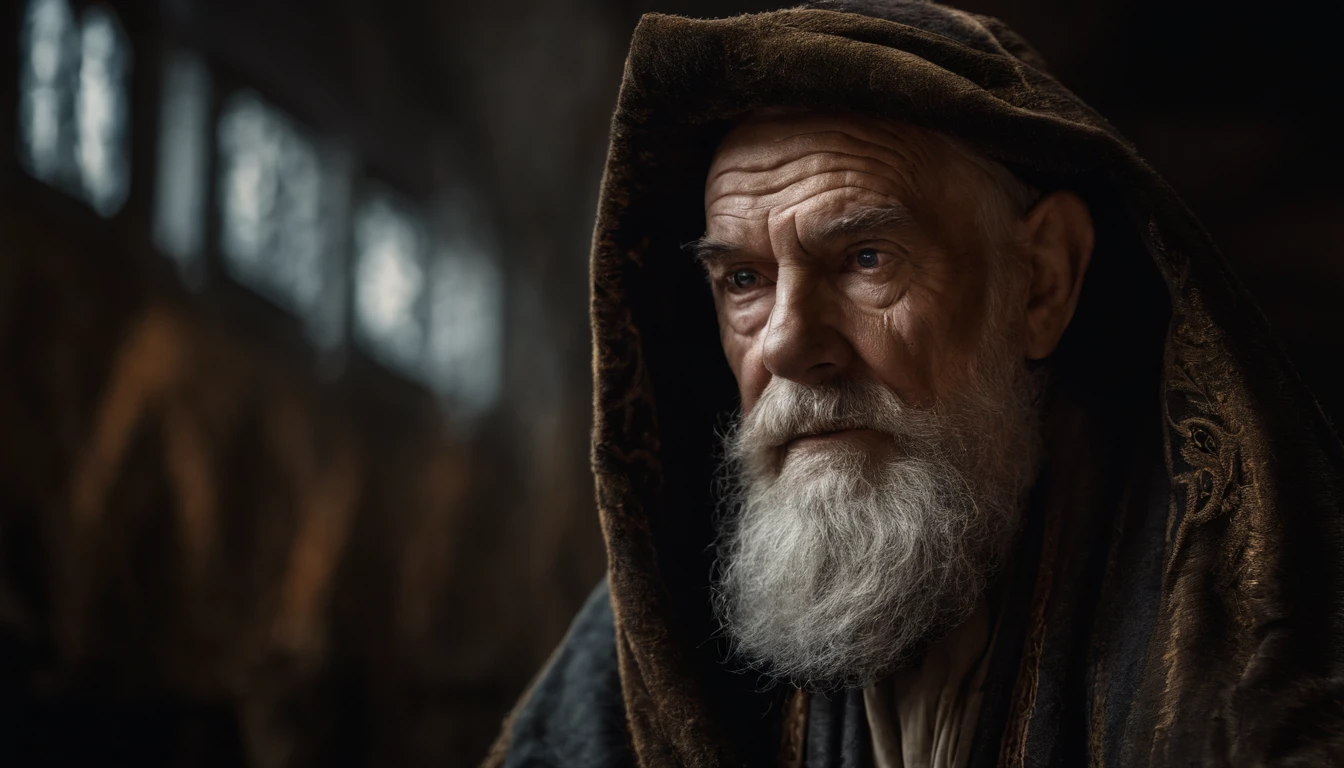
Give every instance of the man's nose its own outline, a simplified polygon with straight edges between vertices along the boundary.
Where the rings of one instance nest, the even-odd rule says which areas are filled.
[[[807,386],[816,386],[827,382],[843,373],[853,358],[853,349],[833,321],[838,310],[824,286],[804,275],[781,275],[776,287],[775,303],[770,315],[763,342],[763,363],[770,373]]]

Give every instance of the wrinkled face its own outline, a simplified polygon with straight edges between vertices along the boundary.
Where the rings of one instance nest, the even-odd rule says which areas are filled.
[[[881,382],[907,403],[928,405],[937,400],[975,347],[986,313],[988,244],[974,220],[974,184],[958,173],[949,146],[914,128],[869,118],[808,115],[749,122],[724,139],[709,171],[705,198],[707,229],[700,251],[711,278],[725,353],[739,384],[744,409],[749,410],[774,376],[811,386],[839,378],[868,378]]]
[[[741,661],[798,683],[871,682],[972,611],[1019,525],[1021,504],[1037,469],[1037,379],[1028,371],[1031,271],[1015,252],[1007,228],[987,223],[989,175],[944,139],[911,128],[860,117],[806,115],[752,120],[728,134],[715,157],[706,184],[707,233],[694,247],[710,275],[725,354],[739,384],[744,414],[727,439],[725,518],[716,583],[716,609]]]

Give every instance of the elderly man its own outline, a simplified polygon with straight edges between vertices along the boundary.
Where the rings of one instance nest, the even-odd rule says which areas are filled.
[[[1344,760],[1344,537],[1342,448],[1197,223],[1123,139],[1047,74],[1037,54],[997,21],[914,0],[868,0],[715,21],[646,16],[635,33],[613,129],[592,261],[596,404],[593,462],[610,569],[555,656],[513,714],[488,762],[506,765],[1070,766],[1325,765]]]

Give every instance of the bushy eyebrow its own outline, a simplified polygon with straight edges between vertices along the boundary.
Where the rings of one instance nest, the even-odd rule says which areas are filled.
[[[864,206],[849,210],[842,215],[819,226],[813,234],[816,240],[827,240],[845,236],[851,236],[910,228],[916,225],[915,219],[906,207],[898,203],[876,206]]]
[[[816,240],[824,240],[910,228],[917,224],[907,208],[897,202],[885,205],[862,206],[849,210],[840,216],[821,225],[813,235]],[[702,266],[707,270],[729,258],[745,251],[742,247],[726,241],[704,236],[682,245],[682,249],[691,252]]]
[[[691,252],[697,260],[706,270],[735,254],[742,252],[742,248],[731,243],[705,236],[697,239],[683,245],[682,249]]]

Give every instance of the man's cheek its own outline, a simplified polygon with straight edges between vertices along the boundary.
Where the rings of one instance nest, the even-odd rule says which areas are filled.
[[[738,307],[728,307],[720,306],[718,313],[721,343],[734,374],[738,375],[742,364],[741,360],[755,347],[769,315],[768,308],[760,306]]]
[[[718,315],[721,329],[748,340],[758,336],[769,321],[773,301],[773,292],[762,292],[762,294],[746,298],[725,297],[719,306]]]
[[[934,397],[934,384],[930,379],[930,371],[939,352],[934,329],[911,314],[910,307],[898,305],[878,313],[867,313],[853,325],[850,337],[857,352],[882,383],[894,392],[905,404],[917,406],[932,404]]]
[[[735,377],[740,379],[740,374],[742,362],[746,349],[741,335],[725,322],[721,316],[720,323],[720,340],[725,357]]]
[[[729,363],[738,384],[743,412],[749,411],[769,384],[771,374],[764,365],[758,349],[754,346],[744,346],[730,353]]]

